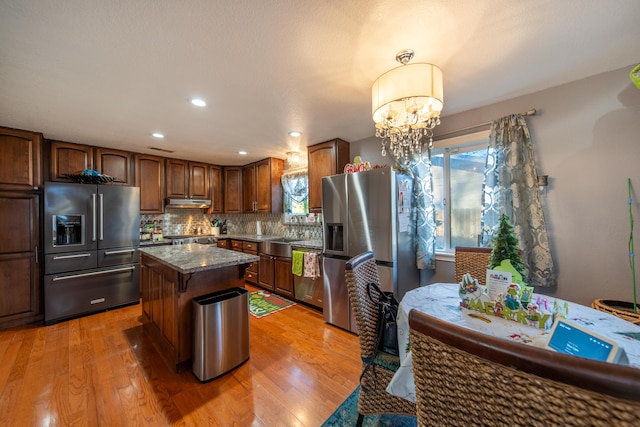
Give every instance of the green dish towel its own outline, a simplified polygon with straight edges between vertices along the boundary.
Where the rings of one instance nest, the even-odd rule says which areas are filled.
[[[304,251],[297,250],[293,250],[292,253],[292,272],[293,274],[298,276],[302,276],[303,271],[304,257]]]

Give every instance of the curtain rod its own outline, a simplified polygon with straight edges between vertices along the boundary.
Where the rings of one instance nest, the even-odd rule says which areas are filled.
[[[442,139],[443,136],[447,136],[465,131],[482,127],[490,125],[494,121],[490,121],[482,123],[476,125],[470,126],[452,131],[442,134],[434,136],[435,139]],[[525,116],[532,116],[536,115],[536,108],[531,109],[519,114]]]

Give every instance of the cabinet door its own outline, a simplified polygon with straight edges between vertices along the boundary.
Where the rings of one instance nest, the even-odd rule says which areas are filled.
[[[224,213],[242,213],[242,167],[225,167],[224,170],[225,183],[224,196]]]
[[[95,169],[103,174],[108,175],[117,179],[118,180],[112,183],[116,185],[133,186],[134,184],[133,171],[134,171],[133,162],[133,157],[132,153],[124,151],[107,149],[105,148],[96,148],[95,153]]]
[[[259,272],[259,284],[260,286],[273,291],[274,289],[275,276],[274,263],[274,257],[267,255],[263,255],[261,254],[258,268]]]
[[[183,160],[175,159],[166,159],[166,198],[188,198],[188,183],[189,177],[188,162]]]
[[[322,212],[322,177],[329,176],[344,172],[343,168],[349,160],[349,147],[348,143],[339,139],[325,142],[308,147],[308,183],[309,187],[308,191],[309,209],[310,212]]]
[[[59,141],[52,141],[50,155],[50,181],[70,182],[72,180],[64,176],[66,174],[75,174],[85,169],[94,169],[93,155],[93,147]]]
[[[292,297],[293,295],[293,285],[292,262],[290,259],[277,257],[274,261],[275,279],[275,290],[280,293],[284,295]]]
[[[247,213],[256,212],[256,169],[255,164],[246,165],[242,168],[243,180],[243,212]]]
[[[223,171],[222,167],[218,166],[211,165],[209,169],[209,174],[211,201],[211,206],[207,213],[211,214],[222,213],[223,211]]]
[[[256,210],[260,213],[283,213],[283,191],[281,183],[281,178],[284,168],[284,161],[280,159],[270,158],[256,163]]]
[[[202,163],[190,162],[188,163],[189,177],[188,189],[190,198],[205,199],[210,199],[209,188],[209,165]]]
[[[41,167],[42,137],[40,134],[31,132],[4,128],[0,128],[0,189],[11,190],[32,190],[42,185]]]
[[[142,154],[135,154],[135,185],[140,187],[140,214],[156,214],[163,213],[164,183],[165,183],[164,174],[164,158]]]
[[[40,261],[42,257],[38,252],[39,232],[39,194],[0,192],[0,250],[0,295],[0,326],[4,326],[31,321],[42,315],[41,290],[40,291],[41,274]]]

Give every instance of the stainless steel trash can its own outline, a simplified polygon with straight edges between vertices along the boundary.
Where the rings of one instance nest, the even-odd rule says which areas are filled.
[[[192,371],[200,381],[207,381],[215,378],[231,370],[249,359],[249,309],[248,290],[241,288],[231,288],[197,297],[192,300],[193,320],[193,342]]]

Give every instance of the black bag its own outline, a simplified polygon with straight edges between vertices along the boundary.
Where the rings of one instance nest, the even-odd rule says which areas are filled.
[[[398,302],[392,292],[385,292],[381,290],[378,284],[371,282],[368,286],[367,290],[369,298],[378,305],[378,331],[377,348],[382,351],[398,356],[399,352],[397,336],[397,322]],[[372,287],[375,291],[376,296],[372,295]]]
[[[381,351],[398,356],[399,352],[397,337],[397,320],[398,303],[392,292],[386,292],[382,291],[377,283],[372,282],[368,284],[367,291],[369,297],[378,307],[378,315],[377,336],[375,350],[373,357],[369,360],[362,372],[360,378],[361,388],[366,393],[371,392],[362,383],[362,379],[368,370],[373,366],[374,386],[374,391],[377,386],[377,379],[375,373],[375,367],[374,360],[379,351]],[[376,297],[371,293],[373,288]]]

